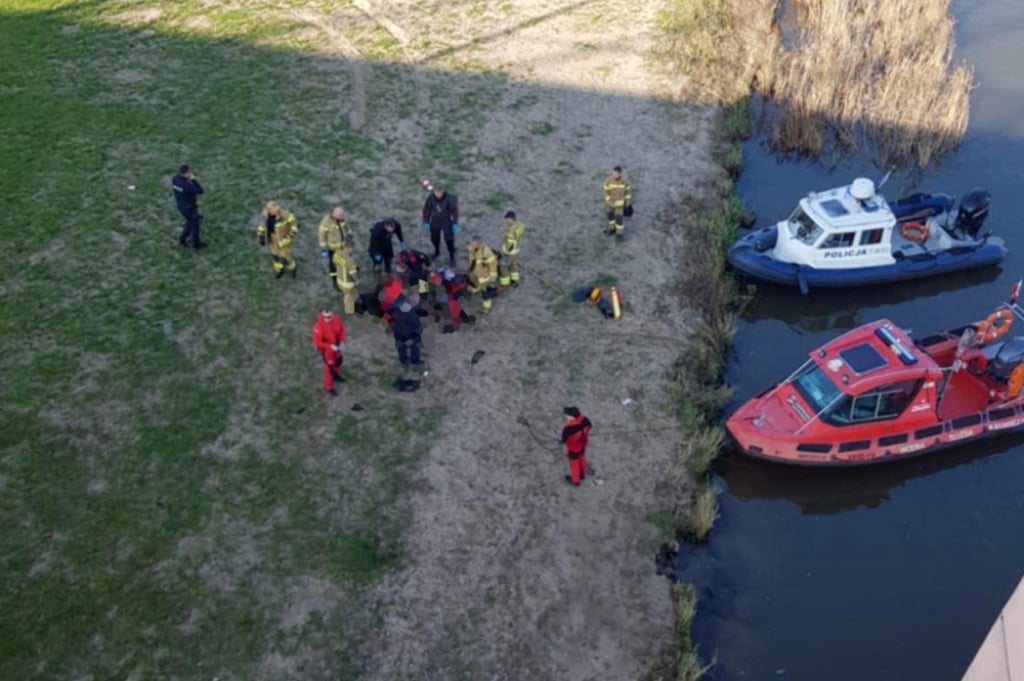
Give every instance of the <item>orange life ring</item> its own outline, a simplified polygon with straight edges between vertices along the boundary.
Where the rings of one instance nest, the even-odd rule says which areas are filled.
[[[1011,399],[1014,399],[1020,395],[1022,388],[1024,388],[1024,364],[1015,367],[1011,374],[1008,384],[1008,394]]]
[[[992,313],[985,320],[978,323],[977,332],[977,339],[980,344],[989,344],[1007,333],[1012,325],[1014,320],[1014,315],[1012,311],[1007,309],[1002,309]]]
[[[902,224],[900,228],[901,235],[908,240],[917,243],[922,243],[929,237],[929,229],[926,224],[920,222],[913,221]]]

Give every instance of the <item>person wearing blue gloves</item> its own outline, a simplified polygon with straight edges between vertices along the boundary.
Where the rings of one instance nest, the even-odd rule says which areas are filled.
[[[433,256],[436,260],[440,255],[440,241],[443,234],[450,258],[450,266],[456,266],[455,234],[459,232],[459,211],[457,197],[444,191],[442,186],[436,185],[428,195],[422,210],[423,229],[429,232],[434,249]]]
[[[395,218],[387,218],[374,224],[370,231],[369,253],[373,262],[373,270],[379,273],[381,264],[386,274],[391,274],[391,264],[394,254],[392,243],[392,236],[397,236],[399,243],[400,250],[405,250],[405,245],[401,226]]]

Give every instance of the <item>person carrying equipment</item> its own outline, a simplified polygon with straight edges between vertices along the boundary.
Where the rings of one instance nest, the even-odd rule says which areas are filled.
[[[351,241],[345,241],[339,249],[335,250],[332,259],[332,275],[336,286],[343,293],[344,312],[347,316],[356,313],[356,305],[359,295],[358,264],[353,254],[353,245]]]
[[[312,331],[312,339],[314,346],[321,356],[324,364],[323,373],[323,380],[324,390],[334,396],[338,394],[334,387],[334,381],[345,382],[341,374],[341,369],[345,347],[346,330],[342,320],[329,309],[324,308],[319,314]]]
[[[334,261],[334,254],[341,249],[344,243],[352,239],[351,232],[345,220],[345,211],[341,206],[337,206],[332,209],[331,213],[324,217],[318,226],[318,239],[322,258],[326,260],[330,276],[334,279],[336,271]],[[338,283],[336,278],[334,283]]]
[[[190,236],[194,249],[206,248],[206,244],[201,242],[199,232],[202,216],[198,213],[197,196],[205,192],[192,172],[189,165],[180,165],[179,172],[172,180],[172,186],[178,209],[185,220],[179,239],[180,246],[187,246]]]
[[[469,246],[469,269],[470,285],[468,289],[470,293],[481,293],[483,314],[489,314],[493,303],[493,299],[497,294],[497,258],[492,250],[484,244],[479,236],[474,236],[471,240]]]
[[[500,249],[503,257],[499,263],[499,293],[503,292],[507,286],[518,287],[520,276],[518,269],[518,259],[521,248],[521,239],[526,230],[525,224],[517,220],[515,211],[508,211],[505,215],[505,234]]]
[[[582,480],[585,479],[587,467],[585,454],[589,441],[589,434],[592,424],[588,418],[582,414],[576,406],[564,407],[563,412],[567,421],[562,430],[561,441],[565,447],[569,462],[570,473],[565,476],[565,480],[574,486],[579,486]]]
[[[604,179],[603,187],[606,210],[609,226],[607,234],[616,236],[617,240],[621,241],[624,231],[624,216],[632,215],[631,196],[631,187],[629,183],[622,175],[622,170],[620,166],[614,166],[611,175]]]
[[[431,241],[434,247],[433,259],[440,257],[440,240],[443,233],[450,259],[449,264],[454,267],[456,263],[456,253],[454,237],[459,232],[459,211],[457,197],[444,191],[443,187],[436,185],[427,197],[422,209],[423,228],[430,233]]]
[[[295,280],[297,273],[297,265],[292,253],[292,242],[297,233],[297,221],[294,215],[280,207],[276,202],[271,201],[266,204],[261,214],[261,219],[257,232],[259,242],[261,246],[269,239],[270,247],[276,278],[280,278],[288,271]]]
[[[373,262],[374,271],[379,272],[379,266],[383,265],[385,274],[391,274],[391,264],[394,254],[392,243],[392,234],[398,237],[400,250],[404,250],[405,246],[401,225],[393,218],[387,218],[374,224],[370,231],[369,253]]]

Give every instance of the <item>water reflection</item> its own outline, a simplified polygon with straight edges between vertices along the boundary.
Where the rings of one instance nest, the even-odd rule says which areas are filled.
[[[894,285],[864,287],[856,290],[852,296],[850,290],[814,290],[806,297],[795,288],[777,286],[764,283],[748,284],[747,288],[753,295],[743,315],[744,322],[751,323],[767,320],[781,322],[793,328],[806,331],[847,330],[872,320],[870,312],[879,308],[895,306],[912,301],[921,305],[935,305],[936,299],[946,294],[973,286],[994,282],[1001,276],[1001,268],[992,267],[974,271],[953,273],[946,276],[909,281]],[[967,320],[951,320],[949,325],[954,326]],[[999,300],[991,300],[981,307],[997,304]],[[922,330],[930,333],[940,329]]]
[[[898,462],[860,467],[829,469],[782,466],[744,456],[737,452],[727,452],[716,465],[716,470],[725,480],[729,492],[743,502],[760,499],[779,499],[791,502],[805,515],[832,515],[860,508],[876,508],[888,501],[892,490],[904,486],[908,481],[948,470],[1008,451],[1024,442],[1024,435],[1008,434],[974,444],[949,449]]]

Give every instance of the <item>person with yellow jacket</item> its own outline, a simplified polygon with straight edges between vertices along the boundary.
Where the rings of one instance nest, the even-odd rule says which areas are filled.
[[[351,231],[345,220],[345,210],[340,206],[335,206],[330,213],[321,220],[318,230],[318,240],[322,258],[327,262],[329,274],[336,283],[334,257],[336,252],[340,250],[344,243],[352,238]]]
[[[356,313],[356,304],[359,294],[358,264],[353,253],[353,245],[351,241],[345,241],[339,249],[335,250],[332,261],[334,271],[331,276],[335,278],[336,287],[343,293],[344,311],[347,316]]]
[[[621,166],[615,166],[611,175],[604,179],[603,187],[606,211],[609,224],[608,234],[616,236],[617,240],[622,240],[624,229],[624,218],[632,214],[631,196],[631,187],[628,181],[623,177]]]
[[[291,251],[293,240],[297,233],[297,221],[295,216],[279,206],[276,202],[271,201],[266,204],[261,214],[261,219],[257,232],[258,238],[261,245],[269,240],[274,269],[276,273],[276,278],[280,278],[288,271],[292,277],[296,279],[297,265]]]
[[[469,242],[469,269],[470,285],[468,289],[470,293],[481,293],[483,315],[489,314],[493,303],[493,299],[497,294],[496,288],[497,278],[497,258],[493,251],[483,243],[479,236],[474,236]]]
[[[514,211],[508,211],[505,215],[505,232],[501,247],[502,260],[499,264],[499,293],[509,286],[518,287],[520,276],[518,268],[518,259],[521,248],[521,239],[526,230],[525,224],[518,221]]]

